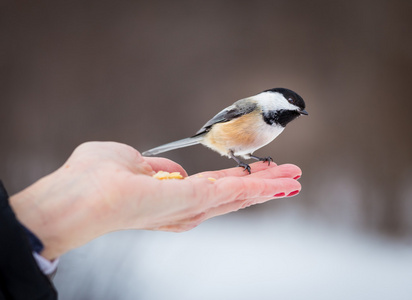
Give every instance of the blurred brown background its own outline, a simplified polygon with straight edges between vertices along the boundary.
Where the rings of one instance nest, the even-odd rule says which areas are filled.
[[[292,199],[268,203],[245,211],[245,217],[258,217],[260,212],[270,210],[274,212],[287,206],[301,212],[301,217],[320,221],[327,226],[343,227],[369,234],[393,238],[393,242],[410,242],[412,238],[412,127],[411,116],[412,106],[410,86],[412,79],[412,1],[359,0],[353,1],[280,1],[91,1],[42,1],[13,3],[7,0],[0,5],[0,175],[11,194],[22,189],[60,166],[78,144],[92,140],[110,140],[129,144],[140,151],[193,134],[213,115],[236,100],[273,87],[285,87],[294,90],[305,99],[309,116],[293,122],[280,137],[256,154],[272,156],[277,163],[295,162],[303,171],[301,195]],[[163,154],[183,165],[191,173],[234,166],[233,162],[201,146],[196,146]]]

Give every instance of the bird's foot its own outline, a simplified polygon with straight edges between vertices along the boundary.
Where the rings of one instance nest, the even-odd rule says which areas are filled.
[[[251,169],[249,165],[243,162],[239,162],[238,165],[238,167],[242,167],[245,169],[242,171],[248,171],[249,174],[251,174]]]
[[[228,156],[236,161],[238,165],[236,166],[241,167],[245,168],[244,169],[243,171],[248,171],[249,174],[251,174],[251,169],[249,165],[241,161],[236,157],[235,156],[233,151],[231,149],[228,154]]]
[[[270,162],[274,162],[272,158],[270,156],[266,157],[258,157],[253,155],[249,155],[249,157],[255,159],[259,161],[268,162],[268,167],[270,164]]]

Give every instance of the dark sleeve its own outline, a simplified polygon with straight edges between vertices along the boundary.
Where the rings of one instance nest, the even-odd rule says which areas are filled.
[[[9,204],[7,193],[0,180],[0,300],[5,299],[31,299],[35,300],[46,299],[46,300],[57,299],[57,293],[47,276],[42,273],[33,257],[31,249],[28,240],[22,227],[16,218]]]

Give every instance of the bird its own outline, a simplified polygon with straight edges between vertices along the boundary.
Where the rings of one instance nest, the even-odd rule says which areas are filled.
[[[202,144],[224,156],[234,159],[238,167],[242,167],[251,175],[251,169],[248,164],[240,160],[237,156],[247,159],[253,159],[269,163],[274,160],[270,157],[260,157],[253,155],[254,151],[272,142],[285,128],[287,124],[302,115],[308,115],[303,98],[293,91],[289,89],[279,87],[266,90],[256,95],[238,100],[218,113],[201,127],[193,136],[165,144],[146,151],[141,154],[144,156],[152,156],[172,150],[198,144]]]

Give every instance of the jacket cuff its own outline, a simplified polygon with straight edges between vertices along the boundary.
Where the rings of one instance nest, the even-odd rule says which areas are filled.
[[[22,228],[9,204],[9,197],[0,180],[0,276],[0,300],[3,296],[7,299],[57,299],[57,293],[49,279],[40,269],[36,261],[33,256],[29,242],[23,228]]]

